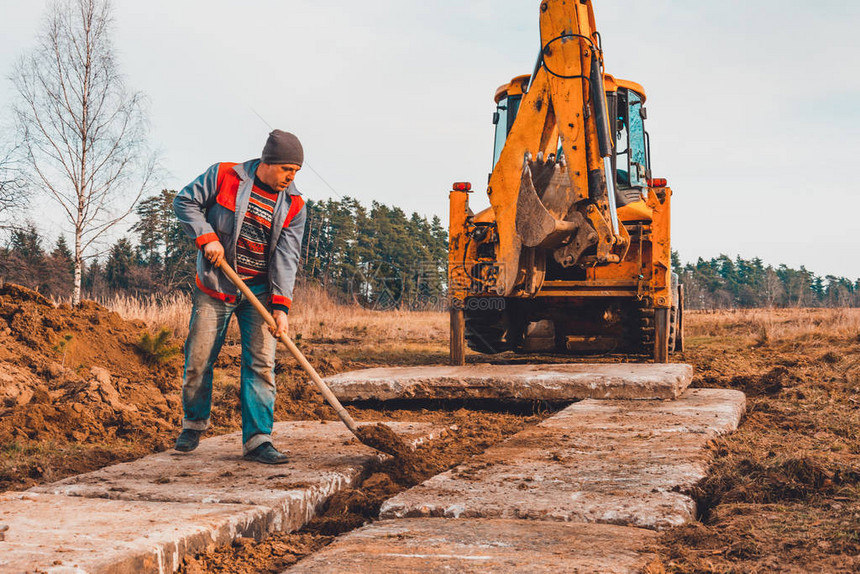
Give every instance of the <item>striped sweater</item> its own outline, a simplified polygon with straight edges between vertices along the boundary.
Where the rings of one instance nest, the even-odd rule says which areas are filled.
[[[236,253],[237,272],[243,280],[250,284],[259,284],[264,283],[267,277],[269,254],[269,245],[273,212],[278,193],[258,179],[256,177],[249,200],[248,208],[242,224],[237,242]]]

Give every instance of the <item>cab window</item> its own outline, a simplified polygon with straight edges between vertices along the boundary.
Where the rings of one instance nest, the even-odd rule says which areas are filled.
[[[498,102],[496,114],[494,114],[495,132],[493,166],[494,168],[498,161],[510,130],[516,117],[522,97],[521,95],[514,95],[512,96],[505,96]]]
[[[615,124],[616,171],[618,187],[646,187],[646,170],[647,166],[646,151],[646,140],[642,108],[642,99],[640,95],[633,91],[625,89],[618,89]]]
[[[615,125],[616,175],[617,173],[617,182],[620,187],[629,187],[630,183],[628,162],[629,148],[628,109],[627,103],[626,90],[619,90],[617,94],[617,99]]]
[[[642,99],[640,95],[635,92],[628,90],[628,108],[629,152],[628,156],[629,162],[630,185],[635,187],[646,186],[646,146]]]

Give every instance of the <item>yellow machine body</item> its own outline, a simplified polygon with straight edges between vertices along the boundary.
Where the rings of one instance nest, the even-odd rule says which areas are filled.
[[[469,207],[470,186],[456,183],[450,195],[449,289],[452,317],[452,361],[462,362],[464,343],[479,352],[646,352],[665,362],[670,351],[682,344],[680,327],[682,290],[672,281],[670,217],[672,192],[664,181],[651,178],[649,140],[644,128],[646,92],[639,84],[611,77],[603,71],[603,55],[590,0],[546,0],[540,3],[541,52],[534,74],[516,77],[496,91],[496,135],[493,168],[487,189],[490,207],[476,214]]]

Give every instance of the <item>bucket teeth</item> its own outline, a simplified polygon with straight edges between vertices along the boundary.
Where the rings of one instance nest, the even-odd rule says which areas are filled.
[[[538,154],[537,160],[524,162],[523,176],[526,176],[526,168],[530,174],[535,191],[548,211],[558,219],[563,219],[571,209],[575,201],[575,197],[568,173],[567,166],[562,162],[557,162],[554,154],[550,154],[544,162],[542,154]]]
[[[534,162],[528,154],[525,158],[517,204],[516,229],[524,247],[537,247],[556,250],[555,259],[565,267],[575,265],[585,250],[596,242],[597,234],[578,210],[574,208],[575,199],[566,166],[563,160],[556,162],[554,154],[550,154],[545,162],[542,158],[542,154],[538,154],[537,158]]]

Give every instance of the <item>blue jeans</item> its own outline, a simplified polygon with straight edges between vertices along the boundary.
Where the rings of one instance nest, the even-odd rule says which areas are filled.
[[[264,443],[273,441],[271,437],[276,391],[274,371],[277,341],[268,330],[266,323],[254,307],[240,294],[234,304],[218,300],[195,288],[188,336],[185,346],[185,362],[182,392],[184,414],[183,429],[206,430],[210,423],[214,364],[224,342],[230,318],[235,314],[239,325],[242,346],[240,395],[243,433],[243,452],[247,453]],[[265,284],[250,287],[260,300],[267,300],[268,290]]]

